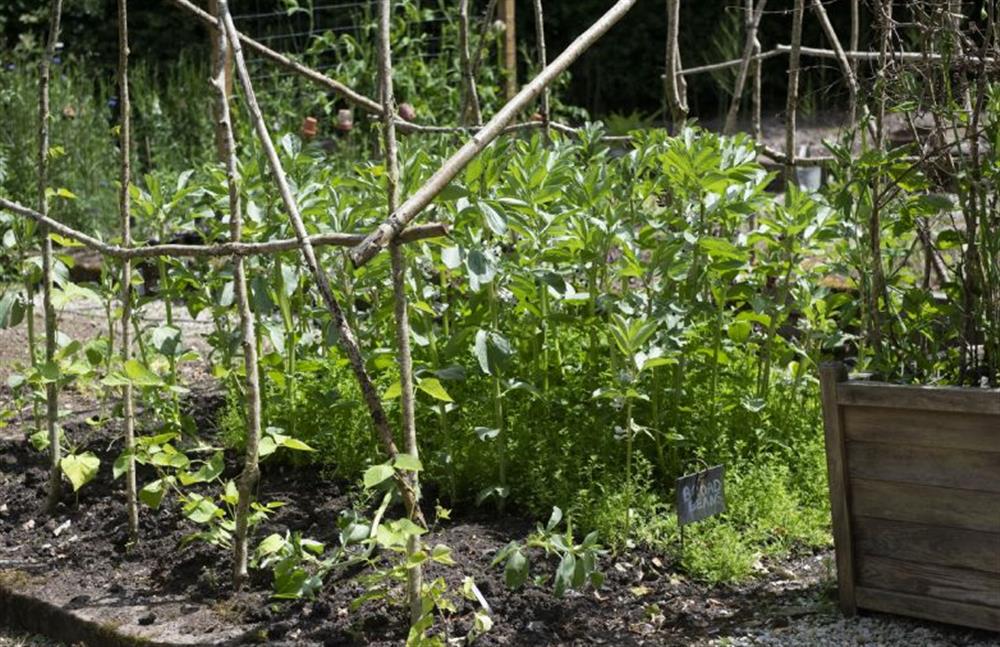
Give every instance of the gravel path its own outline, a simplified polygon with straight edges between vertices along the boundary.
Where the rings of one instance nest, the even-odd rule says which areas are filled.
[[[737,635],[725,636],[707,643],[712,646],[740,647],[747,646],[858,647],[1000,647],[1000,636],[956,627],[880,614],[863,615],[848,619],[834,613],[804,617],[790,621],[787,626],[777,628],[757,629]]]

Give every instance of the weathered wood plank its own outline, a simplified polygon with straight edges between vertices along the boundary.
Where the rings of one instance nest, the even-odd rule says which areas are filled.
[[[991,607],[1000,608],[1000,575],[965,569],[959,569],[883,557],[860,554],[855,555],[857,566],[857,585],[873,588]]]
[[[859,381],[841,384],[837,389],[838,403],[844,406],[889,407],[895,408],[982,414],[1000,416],[1000,389],[983,389],[950,387],[897,385],[884,383]]]
[[[840,607],[843,613],[849,616],[855,613],[853,549],[849,501],[848,480],[841,409],[837,402],[837,392],[846,378],[846,371],[843,365],[838,363],[827,363],[820,366],[821,391],[822,395],[829,491],[832,512]]]
[[[989,573],[1000,575],[1000,534],[958,529],[857,516],[852,519],[856,554],[887,557],[948,567],[972,569]]]
[[[937,599],[923,596],[900,593],[865,587],[856,587],[857,605],[863,608],[890,613],[899,614],[994,631],[1000,631],[1000,609],[978,605]]]
[[[850,477],[903,482],[1000,493],[1000,452],[987,452],[898,444],[891,442],[870,443],[866,442],[847,442],[847,460]]]
[[[864,479],[850,479],[851,510],[853,515],[996,533],[1000,533],[1000,494],[994,493]]]
[[[948,413],[890,408],[885,406],[869,407],[854,407],[846,406],[842,408],[845,436],[849,441],[872,442],[889,442],[905,444],[986,452],[1000,452],[1000,417],[977,414]]]

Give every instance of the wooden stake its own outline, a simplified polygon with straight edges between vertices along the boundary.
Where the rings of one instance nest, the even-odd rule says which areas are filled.
[[[266,155],[268,163],[291,221],[305,261],[312,274],[337,330],[339,343],[348,359],[357,380],[374,425],[378,439],[389,459],[393,461],[399,453],[378,394],[367,371],[361,351],[353,331],[329,284],[329,279],[323,271],[308,236],[279,158],[270,136],[257,100],[242,52],[239,35],[229,12],[227,0],[218,0],[228,39],[233,52],[235,67],[244,95],[250,118]],[[416,496],[407,479],[397,472],[395,480],[401,491],[404,503],[419,524],[426,525],[416,500]]]
[[[790,184],[796,182],[795,171],[795,162],[796,152],[795,148],[800,68],[800,56],[804,7],[804,0],[795,0],[793,15],[792,37],[788,76],[789,74],[786,105],[786,124],[785,153],[786,157],[785,178],[786,183]]]
[[[736,122],[745,84],[754,54],[755,44],[757,44],[757,33],[767,0],[759,0],[756,9],[752,14],[746,26],[747,30],[742,60],[734,87],[733,94],[723,130],[724,134],[732,134],[735,130]]]
[[[459,49],[461,70],[463,81],[460,115],[460,125],[481,125],[482,117],[470,52],[470,46],[469,0],[459,0]]]
[[[544,30],[544,18],[542,0],[533,0],[535,18],[536,40],[538,52],[539,68],[544,69],[547,64],[547,59],[545,35]],[[541,110],[542,120],[544,124],[544,136],[546,141],[551,140],[550,131],[550,117],[549,92],[547,87],[542,91],[541,100]]]
[[[240,319],[241,340],[245,369],[245,392],[246,440],[243,470],[237,482],[238,497],[233,538],[233,580],[235,589],[240,587],[247,576],[249,515],[254,491],[259,478],[259,444],[261,436],[261,398],[254,317],[250,304],[243,255],[233,257],[235,297]],[[239,189],[239,178],[235,142],[229,105],[231,87],[227,87],[227,69],[232,60],[225,33],[224,23],[217,2],[213,1],[219,22],[214,34],[214,51],[217,55],[213,62],[212,84],[216,98],[214,112],[217,117],[216,129],[217,141],[221,142],[220,159],[225,165],[229,197],[230,240],[239,244],[242,234],[242,212]]]
[[[404,251],[401,245],[394,243],[390,249],[396,337],[398,354],[397,358],[401,388],[401,421],[405,451],[418,459],[419,453],[415,423],[414,385],[406,288],[406,261]],[[391,48],[391,0],[379,0],[379,41],[378,48],[380,68],[379,75],[383,114],[387,116],[395,114]],[[392,213],[398,205],[399,199],[400,172],[394,120],[386,117],[383,121],[383,152],[386,171],[386,180],[388,212]],[[422,568],[418,565],[407,568],[407,593],[411,615],[411,625],[416,624],[423,614],[422,596]],[[414,534],[407,538],[407,557],[415,555],[420,549],[419,535]],[[415,495],[414,503],[419,504],[419,481],[417,472],[409,472],[406,477]],[[407,509],[409,517],[414,518],[414,508]]]
[[[49,94],[50,66],[55,53],[60,31],[62,0],[52,0],[50,7],[50,19],[48,39],[40,67],[38,127],[39,131],[38,168],[38,209],[43,214],[47,214],[49,138],[50,102]],[[47,498],[47,510],[51,515],[56,512],[61,494],[61,447],[58,429],[58,383],[49,381],[46,385],[46,418],[49,447],[50,470]],[[45,351],[46,363],[55,364],[56,336],[56,317],[52,299],[53,277],[53,249],[48,227],[43,226],[38,229],[42,239],[43,271],[43,300],[45,331]],[[34,358],[34,346],[30,350]],[[28,315],[33,317],[31,310]]]
[[[505,93],[508,101],[514,98],[518,91],[517,74],[517,48],[516,31],[515,0],[503,0],[501,7],[501,18],[505,24],[504,42]]]
[[[824,7],[822,0],[812,0],[812,6],[820,22],[826,36],[836,54],[837,60],[848,84],[850,108],[851,113],[849,117],[851,126],[855,124],[858,87],[853,67],[848,59]]]
[[[687,116],[688,110],[686,81],[681,72],[679,45],[679,34],[680,0],[667,0],[667,16],[668,30],[665,63],[665,90],[673,128],[675,132],[680,128]]]
[[[350,252],[351,258],[356,267],[362,266],[393,241],[399,234],[450,182],[474,157],[499,135],[521,110],[538,96],[542,90],[627,13],[638,0],[619,0],[603,16],[582,34],[550,64],[525,86],[486,124],[439,168],[427,181],[361,243]]]
[[[131,223],[129,186],[131,182],[130,150],[131,146],[131,111],[128,75],[128,59],[129,55],[128,34],[127,0],[118,0],[119,45],[119,61],[118,69],[120,120],[120,146],[121,158],[119,203],[122,246],[126,248],[131,247]],[[125,450],[128,456],[126,474],[126,505],[129,535],[134,542],[138,539],[138,513],[136,475],[134,455],[135,437],[134,425],[135,417],[132,384],[128,381],[123,387],[123,421]],[[131,331],[132,315],[131,282],[131,262],[126,259],[123,263],[121,281],[122,314],[121,319],[121,355],[123,364],[131,359]]]

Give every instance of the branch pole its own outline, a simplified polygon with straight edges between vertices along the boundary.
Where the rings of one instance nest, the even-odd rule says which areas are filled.
[[[536,40],[538,52],[538,58],[540,69],[544,69],[547,64],[547,58],[545,34],[544,29],[544,15],[543,11],[542,0],[533,0],[536,36]],[[550,141],[550,99],[548,87],[542,90],[541,101],[541,114],[544,125],[543,129],[546,142]]]
[[[238,496],[233,537],[233,588],[239,588],[248,576],[248,533],[250,510],[254,491],[260,476],[259,461],[262,410],[254,315],[250,305],[244,257],[236,254],[233,258],[235,296],[240,319],[241,341],[245,371],[245,400],[246,440],[243,469],[237,481]],[[239,190],[239,176],[229,97],[227,62],[232,60],[226,37],[221,11],[217,3],[218,26],[213,35],[215,57],[211,82],[215,95],[214,113],[218,119],[215,125],[221,160],[225,167],[228,188],[230,237],[232,242],[238,244],[242,236],[242,209]]]
[[[675,131],[682,124],[688,114],[687,87],[680,64],[679,39],[680,0],[667,0],[667,39],[665,63],[665,92],[667,96],[667,103]]]
[[[502,0],[501,9],[501,17],[504,23],[504,44],[503,49],[505,80],[505,94],[508,101],[516,96],[518,87],[517,76],[517,51],[516,28],[516,5],[515,0]]]
[[[786,157],[785,178],[786,183],[790,184],[796,181],[794,164],[796,153],[795,148],[800,68],[800,58],[804,4],[804,0],[795,0],[793,15],[792,40],[788,73],[788,84],[786,104],[786,112],[785,153]]]
[[[759,59],[762,49],[759,39],[755,37],[754,41],[752,69],[753,80],[752,95],[752,128],[755,141],[759,143],[763,142],[762,119],[762,65]],[[747,19],[752,21],[752,12],[754,5],[753,0],[747,0]]]
[[[834,50],[836,59],[844,75],[848,85],[850,110],[849,123],[853,126],[855,122],[858,90],[858,86],[853,66],[848,59],[834,28],[830,21],[822,0],[812,0],[812,7],[816,14],[826,36]]]
[[[459,0],[459,23],[458,28],[460,63],[463,82],[460,112],[460,125],[480,125],[482,121],[482,116],[471,58],[470,45],[469,0]]]
[[[49,91],[51,62],[55,54],[61,25],[62,0],[52,0],[50,6],[48,39],[40,65],[38,126],[39,130],[38,166],[38,206],[41,213],[46,214],[48,209],[47,191],[48,187],[48,178],[50,102]],[[49,479],[46,508],[51,515],[56,512],[61,493],[61,449],[58,424],[58,382],[47,382],[45,386],[46,394],[46,420],[49,445]],[[43,300],[45,331],[45,356],[47,365],[55,363],[56,339],[56,317],[52,299],[53,277],[53,249],[48,227],[42,226],[39,232],[42,237],[43,263]],[[34,358],[34,347],[30,349]]]
[[[419,459],[419,449],[416,430],[412,356],[410,342],[410,329],[406,288],[406,261],[404,248],[395,242],[390,248],[391,269],[398,367],[401,387],[401,424],[405,452]],[[396,110],[392,77],[391,34],[391,0],[378,0],[378,35],[379,82],[383,113],[387,115],[394,114]],[[393,119],[385,119],[382,124],[384,161],[386,172],[387,211],[391,213],[398,207],[400,190],[400,170],[395,125]],[[410,607],[411,625],[415,625],[423,615],[422,594],[422,569],[419,564],[407,569],[407,597]],[[420,537],[412,533],[407,540],[406,553],[409,558],[420,551]],[[406,474],[410,486],[416,495],[414,503],[419,504],[419,480],[417,471]],[[412,520],[414,509],[408,508],[407,513]]]
[[[735,131],[737,118],[747,77],[754,55],[754,50],[757,43],[757,33],[767,0],[759,0],[756,8],[748,19],[747,30],[742,59],[735,84],[732,98],[725,122],[723,133],[728,135]]]
[[[107,243],[72,228],[50,217],[10,200],[0,197],[0,209],[28,218],[48,227],[55,233],[79,243],[85,247],[108,257],[120,259],[142,259],[162,257],[179,258],[183,257],[204,258],[231,256],[252,256],[297,251],[300,246],[298,239],[279,239],[271,241],[254,243],[244,242],[233,242],[210,245],[167,244],[125,248]],[[399,241],[405,243],[448,236],[451,228],[445,223],[436,222],[408,227],[399,237]],[[352,247],[365,240],[365,234],[329,233],[309,235],[308,240],[313,247],[333,246],[338,247]]]
[[[412,195],[391,215],[350,252],[351,259],[356,267],[362,266],[392,242],[398,235],[489,143],[493,141],[524,107],[536,98],[544,88],[615,24],[633,7],[637,0],[618,0],[615,5],[562,52],[556,59],[520,90],[516,96],[504,105],[490,121],[455,153]]]
[[[860,0],[850,0],[851,22],[851,28],[849,45],[850,51],[854,52],[858,51],[860,44]],[[854,102],[850,106],[850,115],[851,123],[855,124],[857,120],[857,96],[854,96]],[[857,83],[859,67],[858,59],[850,59],[851,63],[852,76]]]
[[[221,13],[229,42],[233,52],[236,69],[243,91],[250,118],[266,155],[271,170],[296,234],[303,257],[312,274],[337,330],[339,343],[350,363],[369,411],[378,439],[389,459],[393,461],[399,453],[381,401],[369,375],[355,335],[336,298],[312,246],[277,153],[259,107],[242,51],[239,36],[229,12],[227,0],[219,0]],[[416,499],[416,495],[406,479],[397,471],[395,480],[401,491],[404,503],[408,510],[413,510],[418,523],[425,524]]]
[[[119,104],[121,113],[120,128],[120,150],[121,156],[119,205],[122,241],[122,247],[127,248],[131,246],[131,220],[129,187],[131,182],[131,110],[128,75],[128,60],[129,56],[127,0],[118,0],[119,48],[118,74],[119,92]],[[134,542],[138,539],[138,514],[136,476],[134,453],[135,439],[135,413],[131,381],[123,385],[123,426],[125,450],[128,456],[126,474],[126,505],[129,535]],[[122,304],[121,327],[121,355],[123,364],[131,359],[131,324],[132,316],[131,263],[129,259],[123,261],[120,290]]]

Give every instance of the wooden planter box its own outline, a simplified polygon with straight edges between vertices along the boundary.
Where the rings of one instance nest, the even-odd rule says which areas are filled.
[[[1000,632],[1000,390],[905,386],[848,380],[842,364],[825,364],[820,371],[840,606],[850,616],[859,608],[900,614]]]

